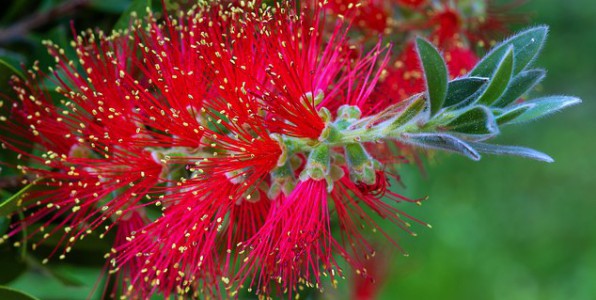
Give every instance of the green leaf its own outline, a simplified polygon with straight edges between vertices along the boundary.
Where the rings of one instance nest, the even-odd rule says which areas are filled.
[[[466,103],[471,102],[470,100],[489,80],[488,78],[480,77],[467,77],[465,78],[457,79],[450,82],[449,81],[449,85],[444,106],[447,107],[453,106],[462,103]]]
[[[405,143],[424,148],[442,150],[457,153],[476,161],[480,160],[481,156],[478,152],[465,142],[451,135],[442,133],[421,133],[413,134],[405,133],[401,135],[400,141]]]
[[[509,47],[513,47],[515,56],[514,58],[515,64],[513,70],[514,75],[518,74],[534,61],[541,49],[547,36],[548,30],[548,26],[540,26],[538,27],[530,28],[515,35],[496,46],[484,57],[470,73],[470,76],[474,76],[487,77],[493,74],[501,59]]]
[[[79,287],[85,284],[79,280],[69,272],[65,271],[58,266],[53,266],[39,262],[36,258],[32,256],[26,255],[25,260],[31,270],[42,273],[56,280],[65,286],[74,287]]]
[[[532,89],[540,82],[544,79],[545,75],[545,71],[540,69],[535,69],[522,72],[515,76],[511,81],[505,92],[492,106],[497,107],[505,107],[519,99],[526,94]]]
[[[512,109],[503,111],[497,116],[496,120],[498,125],[503,125],[508,123],[520,116],[522,114],[526,112],[530,107],[527,105],[521,105],[517,106]]]
[[[418,54],[424,70],[424,74],[426,85],[431,117],[437,113],[443,106],[447,94],[448,82],[448,73],[446,65],[442,57],[436,48],[429,42],[421,38],[417,38],[417,46]]]
[[[0,299],[13,300],[38,300],[38,298],[36,298],[24,292],[18,290],[3,286],[0,286]]]
[[[10,63],[4,59],[2,58],[0,58],[0,71],[3,76],[5,76],[8,74],[13,75],[11,74],[15,74],[22,78],[24,78],[24,76],[22,72],[17,68],[15,67]]]
[[[85,286],[65,286],[54,278],[45,273],[34,270],[27,272],[11,283],[11,287],[26,290],[32,294],[42,299],[103,299],[102,294],[105,282],[102,280],[98,283],[99,289],[95,285],[102,276],[102,271],[100,267],[72,266],[62,262],[59,267],[66,270],[79,281],[85,283]]]
[[[3,116],[10,120],[10,116],[13,102],[12,99],[16,99],[17,97],[10,83],[11,79],[13,75],[23,78],[23,74],[17,66],[19,62],[24,60],[24,58],[18,54],[0,49],[2,56],[0,56],[0,101],[3,103],[0,106],[0,116]],[[18,160],[19,154],[13,151],[0,150],[0,161],[4,163],[0,168],[0,176],[17,176],[21,174],[14,168],[8,167],[17,164]],[[14,133],[8,128],[11,126],[1,126],[5,128],[0,129],[0,136],[8,137],[14,137]],[[28,149],[21,149],[25,151]]]
[[[426,106],[426,101],[425,97],[421,96],[416,98],[397,116],[391,120],[386,130],[391,131],[396,129],[404,125],[413,120],[423,112]]]
[[[0,236],[4,235],[8,229],[10,224],[10,220],[8,217],[4,216],[0,216]]]
[[[447,125],[447,130],[458,133],[462,133],[466,135],[479,136],[484,137],[493,136],[499,133],[499,130],[491,111],[487,107],[481,106],[476,106],[462,113],[448,124]]]
[[[5,285],[10,283],[24,273],[27,269],[27,264],[21,259],[21,255],[18,248],[9,246],[5,244],[0,247],[0,264],[3,270],[9,270],[9,272],[0,272],[0,286]],[[0,297],[1,300],[5,298]]]
[[[0,204],[0,216],[6,216],[16,211],[20,204],[20,200],[29,192],[41,189],[41,187],[34,182],[33,182],[22,189],[10,197],[4,200]]]
[[[549,96],[525,102],[518,106],[528,106],[528,109],[522,114],[509,123],[521,123],[531,121],[552,114],[561,110],[567,107],[581,103],[581,101],[579,98],[567,96]]]
[[[550,163],[555,161],[548,155],[533,149],[517,146],[507,146],[474,142],[471,142],[468,144],[478,151],[482,153],[492,154],[497,155],[506,155],[517,156]]]
[[[14,23],[19,16],[27,13],[27,10],[30,10],[32,5],[38,4],[30,1],[11,1],[9,5],[5,5],[2,12],[0,22],[4,25],[7,23]]]
[[[130,25],[133,18],[141,19],[147,15],[147,8],[151,6],[151,0],[132,0],[127,10],[123,13],[114,26],[112,30],[123,30],[128,29]]]
[[[16,75],[24,79],[23,73],[18,68],[14,66],[14,59],[11,59],[11,57],[4,56],[0,58],[0,92],[4,94],[9,94],[13,95],[12,92],[13,91],[10,85],[10,80],[13,75]],[[0,99],[1,101],[5,99]]]
[[[108,13],[115,13],[117,14],[124,13],[129,6],[130,6],[131,2],[130,0],[91,0],[88,6],[96,10]]]
[[[512,77],[513,65],[513,56],[514,50],[510,47],[505,53],[505,54],[494,73],[491,77],[488,85],[484,93],[480,97],[477,101],[478,104],[487,105],[489,106],[493,103],[498,100],[500,96],[504,93],[507,88]]]

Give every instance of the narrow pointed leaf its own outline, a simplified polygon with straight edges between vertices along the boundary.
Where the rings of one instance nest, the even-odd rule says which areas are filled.
[[[442,57],[436,48],[429,42],[421,38],[417,38],[417,44],[418,54],[423,67],[430,109],[431,116],[435,115],[443,106],[446,97],[448,85],[448,73],[446,65]]]
[[[523,96],[529,92],[540,82],[544,79],[546,72],[540,69],[535,69],[522,72],[515,76],[511,81],[505,92],[492,106],[497,107],[505,107],[519,99]]]
[[[39,190],[41,187],[34,182],[26,186],[22,189],[10,197],[1,201],[0,204],[0,216],[5,216],[9,215],[14,212],[18,208],[20,204],[19,202],[27,193],[32,191]]]
[[[547,36],[548,30],[548,26],[540,26],[538,27],[531,28],[517,34],[497,45],[484,57],[470,73],[470,76],[488,77],[494,72],[504,54],[511,45],[514,49],[515,58],[514,59],[515,63],[513,71],[513,74],[518,74],[534,61],[541,49]]]
[[[15,96],[10,83],[11,77],[14,75],[24,78],[23,74],[16,66],[15,60],[10,57],[2,56],[0,59],[0,93],[8,95]],[[6,110],[0,107],[0,112],[4,112]],[[4,155],[0,154],[0,158]]]
[[[498,134],[499,130],[491,111],[487,108],[483,106],[477,106],[468,110],[461,114],[448,124],[447,125],[447,130],[468,135],[491,136]]]
[[[93,8],[95,10],[103,12],[114,13],[118,14],[119,13],[124,13],[128,7],[128,3],[127,1],[117,0],[90,0],[89,5],[89,7]]]
[[[521,123],[531,121],[557,112],[567,107],[581,103],[581,101],[579,98],[567,96],[550,96],[525,102],[519,106],[528,106],[529,108],[522,114],[516,118],[509,123]]]
[[[517,156],[550,163],[555,161],[548,155],[533,149],[517,146],[508,146],[491,144],[474,142],[470,142],[469,145],[476,149],[478,151],[482,153],[492,154],[497,155],[504,155]]]
[[[473,95],[477,94],[481,89],[490,79],[483,77],[467,77],[465,78],[457,79],[450,82],[449,81],[449,85],[444,107],[448,107],[456,105],[462,103],[472,102],[471,99]]]
[[[497,124],[499,125],[503,125],[508,123],[520,116],[522,114],[526,112],[530,107],[529,105],[520,105],[508,110],[504,111],[496,117]]]
[[[8,229],[10,222],[9,218],[4,216],[0,216],[0,236],[3,236],[6,232]]]
[[[510,82],[512,78],[513,64],[513,55],[514,51],[513,48],[509,48],[506,52],[504,56],[494,73],[491,77],[487,87],[484,93],[480,97],[477,101],[478,104],[489,105],[489,106],[493,103],[498,100],[505,91]]]
[[[425,97],[421,96],[412,101],[398,116],[391,120],[390,124],[388,125],[387,130],[394,130],[406,124],[414,119],[421,114],[424,110],[426,106],[426,101]]]
[[[424,148],[448,151],[458,153],[476,161],[480,160],[481,156],[478,152],[465,142],[451,135],[442,133],[430,133],[410,134],[406,133],[402,135],[400,140],[406,143]]]
[[[25,78],[22,72],[16,67],[11,64],[11,63],[4,59],[0,58],[0,71],[3,76],[15,74],[22,78]]]
[[[38,300],[38,298],[36,298],[24,292],[4,286],[0,286],[0,299],[15,300]]]

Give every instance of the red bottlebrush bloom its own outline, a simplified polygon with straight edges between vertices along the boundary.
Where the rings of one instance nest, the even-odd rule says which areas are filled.
[[[435,43],[443,47],[447,46],[455,40],[462,31],[463,21],[460,12],[456,9],[450,6],[446,6],[441,10],[434,11],[429,21],[429,24],[433,30],[431,35],[433,39],[437,39]]]
[[[390,254],[386,253],[386,251],[369,256],[364,265],[369,276],[362,276],[358,274],[352,274],[351,283],[352,283],[351,290],[352,293],[351,300],[370,300],[377,299],[381,288],[383,284],[388,278],[387,278],[391,264]]]
[[[110,280],[106,282],[103,297],[106,297],[106,293],[109,292],[109,297],[114,298],[114,299],[125,293],[127,289],[132,289],[131,279],[143,270],[144,266],[144,261],[142,257],[136,257],[136,258],[110,271]],[[140,209],[136,211],[131,211],[124,215],[116,226],[117,226],[114,243],[112,249],[117,249],[127,242],[130,239],[150,221]],[[107,260],[104,272],[108,270],[110,264],[115,264],[115,261]],[[112,284],[111,291],[108,290]]]
[[[328,4],[329,9],[334,13],[349,18],[357,27],[383,33],[386,28],[387,28],[389,15],[388,11],[384,4],[384,1],[380,0],[331,0]]]
[[[223,230],[224,221],[231,208],[236,203],[228,196],[234,193],[234,185],[223,177],[217,189],[201,190],[197,188],[179,194],[173,198],[176,202],[171,204],[165,203],[163,216],[151,223],[136,234],[125,244],[116,249],[113,258],[116,262],[115,266],[125,265],[139,257],[143,258],[143,270],[133,275],[131,282],[136,288],[126,292],[129,297],[145,298],[158,291],[166,295],[185,293],[185,289],[196,288],[206,293],[215,294],[218,288],[219,276],[222,276],[222,269],[219,263],[218,232]]]
[[[268,219],[259,231],[249,240],[244,243],[247,253],[247,262],[241,270],[241,276],[247,277],[251,273],[256,273],[248,283],[250,287],[256,286],[259,293],[269,294],[269,285],[275,282],[279,283],[278,289],[283,292],[295,293],[299,283],[309,286],[319,286],[322,272],[326,272],[334,278],[339,270],[332,253],[346,253],[331,235],[329,206],[328,208],[326,186],[323,181],[315,181],[309,180],[298,184],[294,191],[281,203],[274,216]]]
[[[119,271],[136,288],[120,292],[142,299],[158,292],[167,295],[204,291],[216,295],[221,292],[220,283],[234,284],[234,265],[240,262],[240,250],[269,234],[283,235],[305,229],[297,240],[278,240],[284,252],[279,258],[287,263],[280,269],[268,258],[260,256],[259,250],[268,251],[273,248],[254,248],[248,253],[253,260],[264,260],[260,270],[242,267],[249,274],[260,273],[257,285],[261,290],[275,277],[281,278],[286,288],[293,289],[301,278],[320,283],[322,269],[337,269],[334,254],[351,257],[341,244],[330,236],[331,211],[327,199],[342,205],[343,195],[333,192],[330,198],[324,181],[302,181],[290,194],[291,179],[284,181],[275,202],[265,196],[276,182],[270,173],[284,162],[279,159],[287,151],[273,135],[318,140],[326,126],[320,111],[323,107],[336,109],[344,103],[364,107],[388,58],[380,43],[368,54],[355,58],[347,39],[348,26],[338,23],[330,36],[324,41],[324,12],[317,7],[297,13],[289,4],[259,16],[250,8],[236,12],[214,3],[161,22],[150,16],[146,28],[133,26],[127,38],[86,32],[77,36],[74,45],[80,65],[75,65],[55,46],[48,47],[59,66],[48,75],[59,86],[58,90],[67,100],[64,111],[52,106],[49,97],[35,88],[36,72],[26,82],[15,85],[20,100],[13,112],[27,121],[28,127],[5,124],[46,147],[48,152],[40,157],[26,156],[39,164],[21,169],[38,180],[33,183],[44,189],[30,194],[23,206],[34,212],[21,223],[29,226],[39,221],[60,224],[49,235],[63,229],[68,252],[73,242],[104,224],[118,228],[118,239],[110,256],[112,272]],[[164,206],[163,215],[142,228],[130,229],[139,224],[135,211],[151,204]],[[350,220],[342,220],[351,231],[345,237],[366,244]],[[18,152],[18,139],[1,137],[5,146]],[[295,209],[302,210],[306,219],[283,217]],[[301,239],[303,251],[290,248]],[[341,218],[350,218],[351,212],[344,209]],[[357,266],[357,257],[350,262]]]
[[[420,8],[426,5],[428,1],[429,0],[395,0],[396,3],[400,5],[411,8],[416,9]]]
[[[392,95],[393,99],[389,100],[393,103],[396,103],[406,99],[424,90],[424,80],[420,65],[418,56],[415,47],[413,43],[409,43],[389,70],[378,89],[380,94]],[[391,103],[383,103],[382,105],[378,105],[380,109],[384,108],[391,104]],[[380,110],[378,109],[371,112],[377,112]]]
[[[485,4],[486,8],[482,14],[478,16],[471,16],[466,22],[468,26],[465,34],[471,44],[480,46],[487,49],[498,40],[512,32],[510,28],[514,25],[525,24],[529,22],[529,18],[527,14],[516,12],[514,11],[528,2],[527,0],[511,0],[506,2],[491,0],[485,0]]]
[[[479,59],[477,55],[470,49],[460,45],[457,45],[444,51],[444,56],[448,67],[450,78],[456,78],[462,76],[466,74],[473,69],[474,66],[478,63]]]
[[[363,278],[368,276],[365,262],[375,251],[360,231],[365,228],[380,232],[391,241],[394,240],[378,226],[364,208],[370,209],[383,218],[391,220],[401,228],[413,234],[409,228],[410,224],[404,220],[409,219],[427,225],[396,209],[380,198],[387,196],[394,201],[419,201],[408,199],[387,190],[388,184],[383,172],[378,172],[377,180],[372,186],[356,185],[345,176],[337,182],[332,192],[328,194],[325,182],[309,180],[300,182],[291,194],[280,203],[274,214],[270,216],[252,238],[242,244],[247,253],[246,263],[240,271],[241,282],[249,277],[249,287],[256,287],[258,293],[268,294],[272,283],[278,283],[276,288],[285,293],[297,293],[299,285],[320,288],[322,271],[326,273],[334,283],[336,277],[342,277],[342,272],[334,255],[341,255]],[[341,230],[341,238],[335,237],[331,231],[331,217],[336,214]]]

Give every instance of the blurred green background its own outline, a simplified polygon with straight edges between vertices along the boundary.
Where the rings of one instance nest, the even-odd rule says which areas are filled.
[[[550,72],[539,93],[548,94],[567,94],[582,97],[584,103],[554,116],[522,127],[507,128],[498,142],[532,147],[550,154],[557,162],[548,164],[515,158],[486,156],[481,162],[473,162],[461,157],[440,155],[427,163],[428,179],[423,179],[414,167],[405,167],[401,173],[407,188],[401,192],[414,197],[431,196],[422,207],[404,206],[404,210],[433,225],[433,229],[417,228],[418,236],[399,239],[401,244],[410,253],[409,257],[391,255],[391,266],[380,292],[380,299],[596,299],[596,198],[593,191],[596,186],[596,156],[591,156],[596,148],[596,31],[596,2],[592,0],[532,0],[522,9],[532,15],[533,24],[548,24],[551,28],[550,38],[537,64]],[[86,299],[100,273],[101,255],[91,253],[82,259],[67,258],[67,263],[57,263],[58,268],[45,268],[30,260],[28,272],[24,269],[25,264],[14,259],[17,250],[3,245],[0,249],[0,283],[24,290],[43,299]],[[37,45],[41,39],[49,38],[66,43],[69,35],[68,21],[74,17],[77,28],[92,27],[109,28],[126,8],[129,1],[104,0],[91,1],[92,5],[79,11],[78,15],[61,17],[26,38],[11,44],[10,50],[0,49],[0,55],[14,62],[48,58]],[[23,16],[28,9],[41,10],[53,8],[62,1],[43,0],[39,1],[15,1],[2,15],[0,23],[4,25]],[[332,293],[328,297],[342,298]],[[97,12],[103,17],[98,21]]]

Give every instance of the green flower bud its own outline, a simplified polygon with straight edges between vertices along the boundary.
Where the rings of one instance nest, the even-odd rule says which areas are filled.
[[[375,183],[376,179],[375,168],[375,162],[373,158],[368,154],[361,144],[353,143],[345,146],[344,148],[346,155],[347,163],[350,174],[350,179],[354,182],[360,182],[371,185]]]

